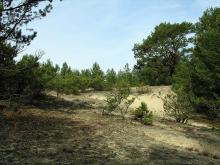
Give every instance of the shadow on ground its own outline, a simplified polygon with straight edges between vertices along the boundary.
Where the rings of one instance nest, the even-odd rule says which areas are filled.
[[[58,99],[48,96],[31,104],[36,108],[30,108],[20,112],[15,112],[0,113],[0,164],[88,164],[165,164],[186,164],[194,164],[198,165],[209,164],[220,164],[220,158],[215,159],[211,156],[199,155],[198,152],[186,150],[186,149],[169,145],[165,142],[157,141],[153,138],[146,135],[146,130],[155,129],[159,129],[159,132],[173,130],[175,129],[168,126],[159,128],[155,126],[149,127],[134,123],[129,120],[123,120],[113,116],[102,116],[89,110],[77,113],[73,110],[82,109],[87,109],[91,105],[86,102],[77,100],[69,101]],[[186,136],[200,140],[218,142],[213,139],[205,138],[205,134],[197,134],[200,132],[190,129],[181,129],[182,133]]]
[[[149,157],[149,161],[153,164],[158,164],[177,165],[198,165],[215,164],[219,164],[220,162],[220,160],[219,159],[209,158],[202,155],[198,155],[198,153],[194,152],[180,150],[173,148],[169,147],[171,146],[161,145],[152,145],[150,149],[151,151]]]
[[[92,108],[91,104],[88,102],[81,100],[72,100],[70,101],[62,99],[59,98],[59,99],[53,96],[43,96],[39,98],[35,100],[34,100],[30,103],[29,103],[25,105],[32,106],[42,109],[51,110],[70,111],[78,109],[88,109]]]
[[[68,121],[60,119],[39,117],[33,116],[15,116],[7,117],[0,115],[0,164],[50,164],[57,163],[63,164],[67,163],[74,164],[92,164],[96,163],[101,164],[105,162],[110,162],[114,163],[114,155],[112,151],[107,147],[103,141],[102,137],[95,135],[92,127],[82,122],[78,121]]]

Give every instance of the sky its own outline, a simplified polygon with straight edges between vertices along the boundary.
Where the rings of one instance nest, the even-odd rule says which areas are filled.
[[[171,23],[184,21],[195,22],[202,16],[203,11],[209,7],[220,7],[220,0],[64,0],[61,2],[55,0],[52,12],[46,17],[40,20],[36,20],[26,28],[33,28],[39,33],[32,43],[21,53],[26,54],[35,54],[41,50],[45,52],[41,60],[42,61],[49,59],[55,64],[62,65],[63,62],[67,62],[73,69],[83,69],[90,68],[94,62],[98,62],[104,71],[109,68],[113,68],[116,70],[122,69],[127,62],[132,68],[135,63],[135,61],[132,49],[135,43],[139,43],[151,33],[154,29],[154,27],[162,22],[171,22]]]

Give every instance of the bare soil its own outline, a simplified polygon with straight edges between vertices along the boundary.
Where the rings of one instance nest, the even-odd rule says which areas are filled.
[[[203,165],[207,164],[220,165],[220,129],[217,124],[210,123],[205,121],[192,121],[187,125],[178,124],[172,121],[164,120],[162,115],[163,111],[159,98],[155,96],[160,92],[165,93],[169,91],[169,87],[152,87],[152,93],[144,94],[140,95],[134,94],[139,99],[132,105],[132,109],[137,106],[142,99],[147,103],[155,115],[155,121],[153,126],[146,126],[129,118],[123,120],[119,115],[103,116],[101,112],[105,105],[104,101],[106,92],[95,92],[83,94],[78,96],[70,95],[62,95],[61,99],[50,97],[37,101],[30,106],[24,107],[19,112],[6,112],[2,111],[0,114],[0,164],[98,164],[187,164]]]

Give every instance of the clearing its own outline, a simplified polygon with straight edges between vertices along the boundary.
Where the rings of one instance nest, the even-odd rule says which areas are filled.
[[[141,94],[134,93],[133,95],[137,97],[136,101],[133,103],[132,108],[138,107],[141,101],[145,101],[155,116],[155,121],[153,126],[146,126],[136,121],[132,120],[130,116],[124,120],[116,114],[109,116],[102,116],[101,112],[105,104],[104,99],[107,92],[92,92],[79,95],[62,95],[60,100],[52,96],[39,100],[33,105],[23,108],[17,112],[1,112],[0,117],[0,164],[170,164],[196,164],[200,165],[207,164],[220,164],[220,129],[218,124],[209,122],[205,120],[190,121],[189,125],[178,124],[172,121],[164,120],[163,108],[163,104],[158,95],[160,92],[163,96],[170,91],[170,87],[163,86],[161,87],[151,87],[151,92],[146,94]],[[53,91],[50,95],[54,95]]]

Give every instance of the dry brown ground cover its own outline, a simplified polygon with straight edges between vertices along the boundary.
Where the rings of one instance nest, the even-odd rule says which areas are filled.
[[[46,100],[36,102],[33,106],[23,107],[19,112],[1,112],[0,117],[0,164],[196,164],[200,165],[205,164],[220,164],[220,132],[217,124],[213,130],[210,124],[205,122],[199,123],[192,125],[180,125],[170,121],[164,120],[159,117],[155,121],[153,126],[145,126],[129,118],[124,120],[119,116],[115,115],[111,116],[102,116],[100,112],[104,106],[103,99],[96,98],[104,98],[104,93],[94,93],[84,94],[80,96],[62,96],[63,100],[58,100],[52,97]],[[146,98],[151,97],[147,93]],[[139,97],[144,98],[144,94]]]

